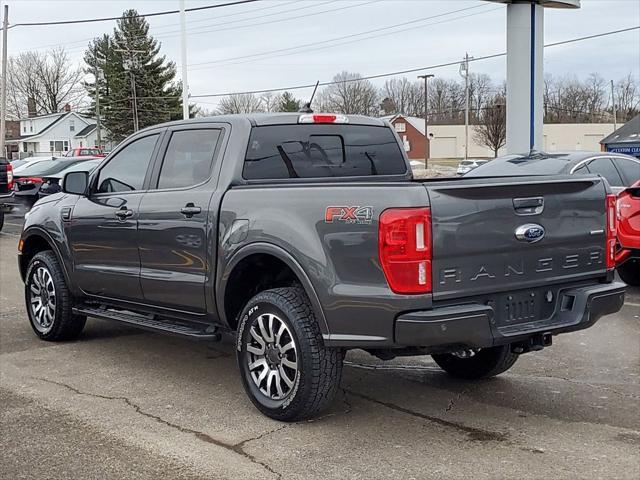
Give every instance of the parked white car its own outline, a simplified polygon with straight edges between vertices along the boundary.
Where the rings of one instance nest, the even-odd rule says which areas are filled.
[[[458,164],[457,175],[461,175],[465,174],[481,165],[486,164],[489,160],[471,159],[463,160]]]

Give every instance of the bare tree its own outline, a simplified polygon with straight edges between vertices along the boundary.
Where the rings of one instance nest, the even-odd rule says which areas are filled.
[[[30,97],[35,102],[36,114],[47,114],[60,112],[66,104],[76,107],[83,102],[85,94],[82,84],[83,72],[81,68],[72,66],[67,53],[63,48],[57,48],[43,54],[38,52],[25,52],[9,60],[8,89],[8,111],[19,118],[27,113],[27,102]]]
[[[498,152],[506,143],[506,98],[504,93],[498,93],[492,97],[483,108],[479,116],[480,123],[475,127],[475,140],[479,143],[488,147],[494,152],[494,156],[498,157]]]
[[[640,113],[640,87],[631,73],[620,80],[615,84],[614,93],[616,104],[618,120],[623,121],[627,121],[634,117]]]
[[[336,112],[348,114],[377,115],[379,110],[378,101],[378,92],[376,88],[370,81],[361,79],[361,75],[357,73],[352,73],[344,71],[332,78],[334,83],[326,87],[317,97],[315,103],[319,110]]]
[[[424,114],[424,98],[422,82],[410,82],[407,78],[403,77],[399,79],[395,78],[385,82],[380,95],[384,98],[382,105],[385,113],[392,114],[399,114],[416,116]]]
[[[261,110],[265,112],[274,112],[278,111],[281,100],[280,95],[275,95],[270,92],[266,92],[260,96]]]
[[[218,108],[218,112],[221,114],[234,114],[260,112],[263,111],[262,101],[253,94],[247,93],[249,94],[235,94],[224,97],[220,102]]]
[[[464,106],[464,88],[457,81],[437,77],[430,82],[429,89],[429,108],[430,118],[429,120],[431,124],[458,124],[463,122],[463,115],[462,110]]]

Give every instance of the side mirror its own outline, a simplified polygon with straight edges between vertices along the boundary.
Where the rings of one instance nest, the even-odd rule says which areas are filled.
[[[62,188],[63,192],[72,194],[81,195],[85,195],[88,186],[89,180],[89,176],[88,172],[76,171],[78,172],[71,172],[67,174],[63,177]]]

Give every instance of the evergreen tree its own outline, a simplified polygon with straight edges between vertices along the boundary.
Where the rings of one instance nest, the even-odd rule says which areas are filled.
[[[111,140],[120,141],[134,131],[134,84],[138,116],[138,124],[140,129],[163,122],[182,118],[181,84],[175,81],[176,68],[174,63],[166,61],[166,57],[160,54],[160,44],[149,33],[149,25],[144,17],[139,17],[136,10],[131,9],[124,12],[116,27],[112,36],[106,35],[96,39],[91,43],[85,54],[85,61],[88,65],[87,72],[92,73],[96,65],[104,72],[104,80],[100,81],[98,91],[100,95],[101,118]],[[95,103],[96,88],[94,83],[87,83],[86,88]]]
[[[298,112],[300,109],[300,101],[295,98],[290,92],[286,91],[280,96],[280,99],[278,109],[281,112]]]

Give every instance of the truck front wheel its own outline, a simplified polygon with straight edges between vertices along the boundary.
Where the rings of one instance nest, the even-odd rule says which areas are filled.
[[[331,404],[339,387],[343,362],[343,350],[325,347],[310,303],[304,291],[297,287],[270,289],[259,293],[248,302],[241,314],[237,337],[237,359],[245,390],[254,404],[263,414],[280,421],[296,421],[312,417]]]
[[[85,316],[77,315],[72,312],[72,297],[65,280],[64,275],[55,254],[51,251],[43,251],[36,254],[30,261],[25,278],[25,300],[27,313],[33,330],[39,338],[50,341],[71,340],[77,338],[83,330],[86,320]]]
[[[453,377],[461,379],[472,380],[488,378],[501,374],[513,366],[519,356],[511,351],[510,345],[505,345],[481,349],[477,351],[473,350],[467,351],[463,354],[455,353],[431,355],[438,366]]]

